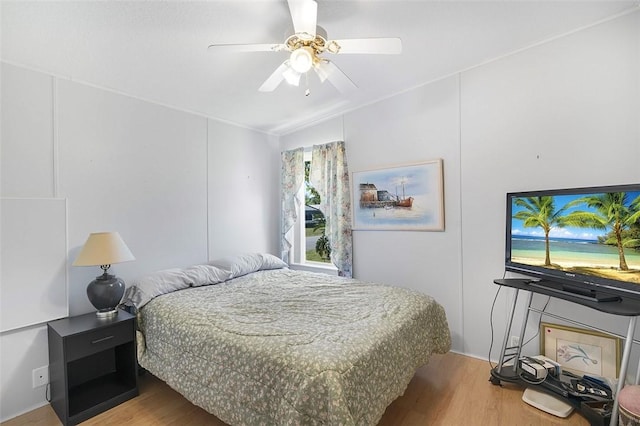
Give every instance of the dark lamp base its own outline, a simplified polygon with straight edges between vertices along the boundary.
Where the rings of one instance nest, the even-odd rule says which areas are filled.
[[[117,308],[124,294],[125,289],[125,285],[123,280],[105,272],[90,283],[87,288],[87,294],[88,298],[92,304],[97,310],[96,315],[100,318],[109,318],[117,315]]]

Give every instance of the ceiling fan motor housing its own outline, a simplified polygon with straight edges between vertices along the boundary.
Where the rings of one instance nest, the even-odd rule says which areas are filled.
[[[292,52],[290,56],[290,64],[297,72],[302,73],[309,71],[313,66],[317,66],[322,59],[318,56],[326,50],[334,54],[339,53],[340,47],[336,41],[327,42],[326,37],[326,31],[318,25],[316,34],[312,39],[307,33],[301,34],[297,33],[287,38],[285,44],[288,50]]]

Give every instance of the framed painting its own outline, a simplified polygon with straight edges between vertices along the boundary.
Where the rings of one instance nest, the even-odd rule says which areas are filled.
[[[443,171],[441,158],[420,163],[356,172],[352,172],[353,222],[353,230],[397,230],[420,231],[444,231]]]
[[[618,378],[621,358],[621,343],[622,339],[595,331],[548,323],[541,323],[541,351],[543,355],[561,364],[562,368],[579,375],[594,375],[612,378]]]

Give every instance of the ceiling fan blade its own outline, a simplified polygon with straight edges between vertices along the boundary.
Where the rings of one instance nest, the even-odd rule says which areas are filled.
[[[270,92],[276,89],[279,85],[285,78],[284,73],[289,67],[288,61],[285,61],[272,73],[260,87],[258,90],[261,92]]]
[[[363,38],[361,39],[351,39],[335,40],[328,43],[328,51],[332,53],[349,54],[399,54],[402,50],[402,43],[400,38]],[[331,43],[335,43],[341,48],[336,52],[332,51]]]
[[[208,50],[223,53],[230,53],[253,52],[280,51],[287,48],[284,44],[212,44],[208,46]]]
[[[322,82],[329,80],[340,92],[345,93],[357,89],[357,87],[353,81],[341,70],[332,62],[327,60],[322,60],[315,68],[317,74]]]
[[[310,41],[315,38],[317,21],[317,3],[313,0],[288,0],[289,7],[295,32],[298,36],[307,34]],[[300,37],[304,39],[308,37]]]

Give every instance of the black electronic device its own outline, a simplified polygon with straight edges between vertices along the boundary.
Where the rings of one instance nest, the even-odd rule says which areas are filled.
[[[604,386],[592,381],[584,380],[582,376],[577,376],[569,372],[564,371],[557,377],[550,375],[546,375],[544,380],[539,384],[544,388],[564,397],[577,399],[583,401],[597,401],[612,399],[612,393],[608,386]]]
[[[613,301],[628,297],[640,299],[640,184],[549,190],[508,193],[506,203],[506,254],[505,265],[507,270],[524,274],[536,278],[529,281],[530,285],[592,301]]]

